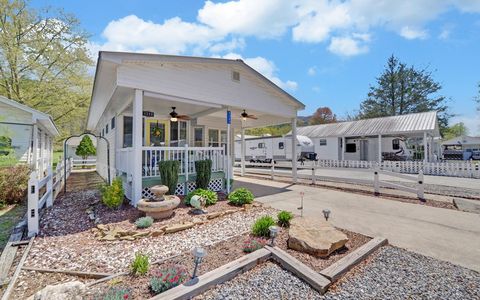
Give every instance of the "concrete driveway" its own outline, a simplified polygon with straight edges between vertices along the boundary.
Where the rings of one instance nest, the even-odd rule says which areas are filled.
[[[335,226],[370,236],[384,236],[393,245],[469,268],[480,272],[480,215],[452,210],[399,202],[375,197],[300,185],[293,185],[265,180],[236,177],[234,186],[244,186],[252,190],[256,196],[256,200],[268,204],[276,209],[288,210],[296,214],[301,213],[297,209],[300,205],[300,192],[305,191],[304,204],[304,215],[323,217],[322,210],[328,207],[332,212],[330,220]]]

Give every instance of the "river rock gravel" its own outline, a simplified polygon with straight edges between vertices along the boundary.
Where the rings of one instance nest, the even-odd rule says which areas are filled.
[[[327,299],[450,299],[480,299],[480,273],[442,261],[395,247],[388,246],[382,248],[372,257],[368,263],[343,278],[334,291],[329,292],[323,297]]]
[[[350,272],[330,289],[325,295],[320,295],[305,283],[292,274],[273,263],[266,263],[223,284],[219,285],[196,298],[204,300],[243,299],[327,299],[335,300],[346,299],[454,299],[480,299],[480,274],[474,271],[395,247],[388,246],[382,248],[364,263]]]
[[[272,262],[266,262],[250,271],[240,275],[229,281],[216,287],[197,297],[194,299],[211,300],[239,300],[262,299],[266,300],[289,299],[317,299],[321,296],[307,284],[289,272]]]

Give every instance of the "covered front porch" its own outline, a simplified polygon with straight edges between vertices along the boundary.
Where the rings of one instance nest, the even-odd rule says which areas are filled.
[[[295,129],[297,110],[304,108],[302,104],[241,61],[233,60],[124,53],[101,52],[89,117],[89,127],[109,140],[114,151],[110,151],[111,169],[104,167],[97,168],[104,178],[110,171],[112,177],[119,176],[123,180],[126,197],[135,205],[141,198],[150,196],[149,187],[161,183],[158,162],[176,159],[180,164],[179,179],[175,194],[185,194],[194,190],[196,176],[195,161],[208,159],[212,161],[212,173],[209,190],[229,192],[232,178],[234,134],[244,134],[245,129],[270,125],[291,123]],[[106,161],[101,156],[105,151],[98,149],[99,161]]]

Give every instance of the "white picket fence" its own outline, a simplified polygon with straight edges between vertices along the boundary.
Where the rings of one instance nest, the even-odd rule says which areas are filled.
[[[91,169],[92,167],[96,167],[97,161],[96,159],[74,159],[73,162],[73,167],[76,168],[80,168],[87,167]]]
[[[419,171],[416,176],[398,173],[386,170],[382,170],[378,167],[372,168],[362,168],[361,171],[365,172],[365,177],[361,179],[355,178],[342,178],[340,181],[355,184],[368,185],[373,186],[375,195],[380,194],[380,187],[385,187],[399,190],[415,194],[418,199],[424,200],[424,176],[422,170]],[[290,177],[292,174],[283,170],[275,170],[279,167],[282,169],[289,168],[285,164],[278,166],[273,161],[270,163],[255,163],[245,162],[245,167],[253,167],[251,168],[246,168],[244,174],[238,174],[243,176],[248,173],[255,174],[270,175],[271,180],[275,180],[275,176],[285,176]],[[316,170],[326,168],[312,163],[310,166],[304,165],[299,165],[297,169],[311,170],[311,174],[306,174],[298,173],[296,178],[310,180],[312,185],[316,185],[316,180],[331,181],[338,181],[338,177],[321,176],[316,174]],[[402,179],[416,183],[416,187],[408,187],[401,184],[384,181],[379,178],[381,174]],[[234,166],[241,166],[237,161]]]
[[[50,166],[47,170],[47,174],[43,178],[38,179],[36,171],[31,172],[29,181],[28,182],[28,207],[27,214],[28,218],[27,222],[28,228],[28,236],[30,237],[39,233],[39,212],[44,206],[49,207],[53,206],[53,202],[56,197],[65,183],[65,179],[70,176],[73,166],[73,159],[66,160],[66,178],[65,175],[64,161],[61,159],[61,163],[57,164],[55,172],[52,172],[52,167]],[[43,192],[42,196],[40,198],[40,192]]]
[[[480,163],[467,161],[457,162],[431,162],[409,161],[386,161],[379,163],[374,161],[328,160],[319,160],[314,164],[318,167],[325,168],[348,168],[371,169],[379,168],[379,169],[398,173],[417,174],[422,171],[424,175],[447,176],[469,178],[480,178]]]

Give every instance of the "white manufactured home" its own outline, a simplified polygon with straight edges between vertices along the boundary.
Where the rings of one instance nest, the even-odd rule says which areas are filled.
[[[30,165],[32,170],[36,170],[40,177],[47,172],[48,167],[52,165],[53,153],[53,142],[59,133],[51,117],[46,114],[10,99],[0,96],[0,160],[10,159],[14,162],[24,163]]]
[[[104,136],[110,143],[110,170],[106,163],[106,143],[99,140],[97,146],[97,172],[106,179],[109,171],[112,177],[118,176],[122,178],[127,198],[135,205],[141,198],[149,195],[151,186],[161,182],[157,162],[164,160],[179,160],[181,167],[176,193],[183,194],[195,189],[195,160],[212,159],[212,180],[209,187],[214,190],[229,189],[233,163],[233,143],[236,132],[244,135],[244,129],[291,122],[295,130],[297,111],[303,109],[304,105],[256,71],[240,60],[133,53],[100,52],[98,60],[87,124],[87,129],[94,134]],[[292,147],[295,156],[296,148]]]
[[[388,117],[376,118],[328,124],[299,127],[296,133],[309,137],[313,142],[317,159],[326,160],[380,161],[389,160],[413,160],[434,161],[439,155],[439,146],[438,141],[440,137],[437,115],[436,111],[419,113]]]
[[[245,139],[245,160],[252,162],[271,162],[271,160],[278,161],[292,161],[292,135],[287,135],[285,136],[252,136]],[[305,136],[297,135],[295,147],[296,147],[296,160],[301,159],[309,159],[314,160],[315,158],[314,145],[311,139]],[[242,157],[241,149],[242,143],[241,139],[237,139],[235,142],[235,160],[240,161]]]

